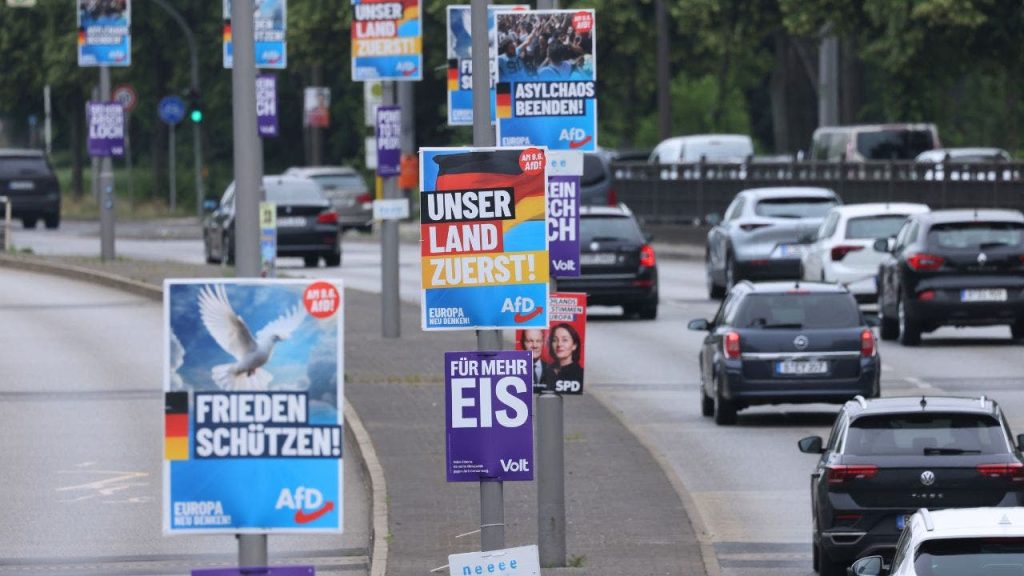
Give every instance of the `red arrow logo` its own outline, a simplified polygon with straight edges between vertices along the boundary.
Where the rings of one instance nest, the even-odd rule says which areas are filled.
[[[592,136],[588,136],[580,141],[570,141],[569,145],[571,149],[577,149],[582,147],[592,140]]]
[[[295,512],[294,521],[298,524],[303,524],[312,522],[323,516],[332,510],[334,507],[333,501],[329,501],[320,508],[314,511],[307,513],[300,509]]]
[[[524,323],[537,316],[543,311],[543,307],[538,306],[531,312],[525,315],[519,314],[521,313],[516,313],[513,318],[515,323]]]

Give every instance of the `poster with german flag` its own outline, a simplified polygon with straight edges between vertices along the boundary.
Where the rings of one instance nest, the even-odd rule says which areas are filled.
[[[545,193],[547,184],[546,150],[538,147],[517,148],[425,148],[420,150],[422,314],[421,327],[426,330],[546,328],[548,323],[547,305],[549,274]]]
[[[597,149],[596,40],[595,11],[589,10],[554,10],[496,13],[497,48],[493,56],[497,74],[496,97],[496,126],[498,146],[544,146],[553,150],[593,151]]]
[[[473,125],[472,75],[472,42],[471,9],[470,5],[448,5],[447,10],[447,64],[448,125]],[[488,22],[489,54],[493,54],[496,40],[494,14],[500,10],[511,10],[522,11],[529,10],[529,5],[523,4],[513,5],[488,5]],[[494,103],[495,97],[494,86],[495,72],[493,58],[489,56],[490,68],[490,98],[491,122],[494,123]]]
[[[421,0],[350,0],[353,10],[351,27],[352,61],[352,81],[382,80],[417,81],[422,79],[422,37]]]
[[[287,0],[260,0],[253,3],[254,47],[254,60],[256,68],[265,69],[287,69]],[[232,0],[222,0],[223,16],[222,43],[223,67],[228,70],[233,67],[233,36],[231,20],[232,16]]]
[[[131,65],[131,0],[119,0],[108,2],[88,2],[84,1],[77,2],[77,45],[78,67],[102,66],[126,67]]]

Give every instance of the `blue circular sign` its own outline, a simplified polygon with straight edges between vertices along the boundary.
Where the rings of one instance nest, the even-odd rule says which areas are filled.
[[[178,96],[171,95],[161,99],[158,106],[158,113],[161,120],[167,124],[174,125],[182,121],[185,115],[186,109],[184,101]]]

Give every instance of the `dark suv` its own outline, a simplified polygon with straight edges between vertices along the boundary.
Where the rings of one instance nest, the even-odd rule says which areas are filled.
[[[965,326],[1010,325],[1013,338],[1024,339],[1024,214],[1016,210],[958,209],[912,215],[901,228],[894,241],[878,240],[873,248],[878,251],[891,251],[891,256],[880,265],[878,298],[882,338],[888,340],[899,338],[903,345],[917,345],[923,333],[948,325]]]
[[[874,554],[891,555],[908,517],[920,508],[947,508],[1020,506],[1024,501],[1024,463],[1000,408],[994,401],[984,398],[920,397],[869,399],[859,398],[846,403],[838,415],[826,445],[818,435],[799,440],[801,452],[821,455],[809,483],[812,507],[814,568],[823,576],[846,574],[845,567],[861,556]]]
[[[25,228],[34,228],[38,220],[43,219],[46,227],[52,229],[59,227],[61,203],[59,183],[43,152],[38,150],[24,149],[0,149],[0,196],[6,196],[11,201],[12,218],[20,218]],[[0,216],[5,208],[0,204]]]
[[[800,282],[776,282],[754,283],[743,280],[732,289],[711,321],[700,319],[689,322],[689,329],[708,331],[699,356],[701,374],[700,396],[702,415],[713,416],[717,424],[735,424],[737,409],[759,404],[829,402],[844,402],[858,395],[879,396],[881,367],[874,334],[861,313],[855,299],[845,287],[831,284]]]

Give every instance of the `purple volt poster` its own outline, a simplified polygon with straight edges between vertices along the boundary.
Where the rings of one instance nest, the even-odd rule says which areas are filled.
[[[445,352],[447,482],[478,482],[482,480],[533,481],[533,450],[531,356],[530,351],[503,351],[499,352]]]
[[[376,172],[378,176],[395,176],[400,174],[401,168],[401,109],[397,106],[378,106],[376,118],[377,167]]]
[[[548,154],[547,221],[551,276],[557,277],[578,277],[580,273],[580,242],[579,237],[580,215],[580,186],[583,169],[583,156],[581,152],[571,151],[548,150]]]
[[[122,157],[124,153],[124,135],[125,121],[123,107],[119,102],[87,102],[86,115],[88,130],[88,153],[90,157]]]
[[[256,103],[258,127],[258,134],[262,137],[276,137],[278,133],[277,104],[276,91],[276,76],[269,74],[260,74],[256,80]]]

